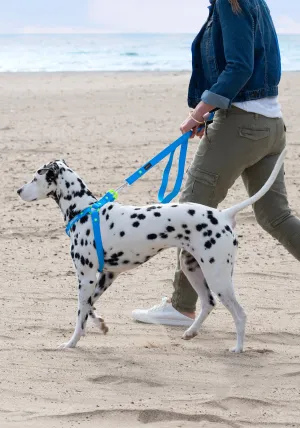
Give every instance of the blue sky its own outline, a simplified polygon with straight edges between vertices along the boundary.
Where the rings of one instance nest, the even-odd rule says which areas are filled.
[[[49,33],[72,32],[76,33],[87,32],[198,32],[207,14],[208,0],[0,0],[1,11],[0,18],[0,33],[29,33],[44,32]],[[283,33],[300,33],[300,0],[267,0],[278,32]]]

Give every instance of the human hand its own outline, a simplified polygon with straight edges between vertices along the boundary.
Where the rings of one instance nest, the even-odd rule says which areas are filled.
[[[192,138],[194,138],[196,134],[197,136],[202,137],[204,133],[204,118],[199,116],[199,114],[197,118],[194,111],[194,114],[190,113],[189,117],[182,123],[180,127],[180,132],[181,130],[182,134],[192,131],[191,139]],[[199,132],[198,130],[200,126],[201,130]]]

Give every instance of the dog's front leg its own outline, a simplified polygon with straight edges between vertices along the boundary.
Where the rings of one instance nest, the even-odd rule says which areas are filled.
[[[75,347],[77,343],[80,339],[85,333],[85,326],[90,312],[93,307],[92,301],[92,297],[94,293],[96,282],[96,277],[94,280],[83,278],[79,279],[78,305],[78,310],[75,329],[73,334],[71,338],[68,342],[62,344],[59,348],[71,348]]]

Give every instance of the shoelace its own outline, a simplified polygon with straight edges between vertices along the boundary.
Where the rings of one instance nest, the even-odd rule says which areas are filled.
[[[162,299],[161,303],[152,307],[149,311],[154,312],[159,310],[165,307],[168,303],[168,299],[169,298],[166,297],[162,298]]]

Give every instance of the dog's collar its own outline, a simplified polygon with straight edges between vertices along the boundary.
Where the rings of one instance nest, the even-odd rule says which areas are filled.
[[[99,272],[102,272],[104,267],[104,252],[101,235],[100,226],[100,221],[99,212],[102,207],[109,202],[112,202],[117,199],[118,193],[113,190],[109,190],[102,198],[90,206],[86,208],[80,213],[73,218],[67,225],[65,230],[69,237],[73,226],[82,218],[87,215],[91,215],[92,222],[96,249],[99,263]]]

